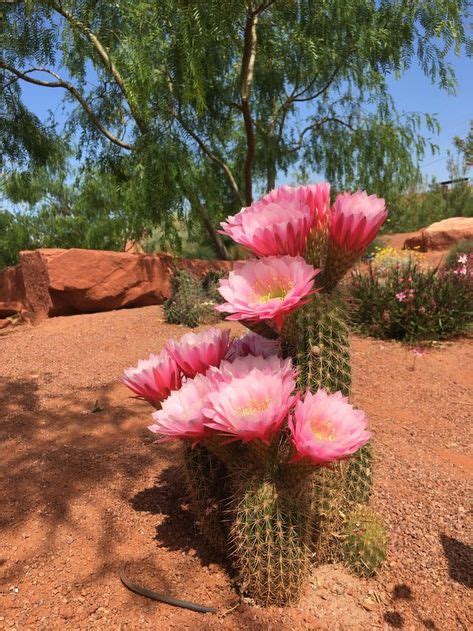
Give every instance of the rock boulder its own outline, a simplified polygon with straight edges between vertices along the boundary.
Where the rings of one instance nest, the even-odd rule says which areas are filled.
[[[466,239],[470,240],[473,239],[473,218],[465,217],[453,217],[432,224],[426,228],[414,234],[404,241],[404,249],[417,249],[421,251],[442,250],[448,249],[454,244]]]
[[[27,310],[36,321],[52,316],[104,311],[128,307],[160,304],[170,296],[172,274],[176,269],[187,268],[199,278],[211,269],[230,271],[232,262],[179,259],[166,254],[142,254],[76,249],[40,249],[35,251],[25,251],[20,253],[20,265],[15,268],[9,268],[0,273],[0,318]]]
[[[22,273],[21,264],[16,266],[7,268],[0,273],[0,318],[5,318],[25,310],[28,306]]]

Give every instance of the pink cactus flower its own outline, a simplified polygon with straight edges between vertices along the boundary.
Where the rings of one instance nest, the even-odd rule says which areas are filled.
[[[283,186],[272,191],[254,203],[249,207],[243,208],[240,212],[221,223],[222,228],[221,232],[229,236],[238,243],[248,248],[259,256],[287,255],[294,256],[303,254],[307,237],[314,224],[318,225],[328,217],[330,184],[326,183],[295,187]]]
[[[385,200],[374,195],[369,195],[364,191],[358,191],[352,194],[347,192],[338,195],[333,206],[330,225],[330,239],[343,249],[360,255],[373,240],[387,216],[387,211],[385,207]]]
[[[404,291],[400,291],[395,294],[396,299],[400,302],[405,302],[407,298],[408,297],[406,292]]]
[[[313,210],[314,214],[313,227],[314,230],[319,230],[325,227],[328,223],[330,219],[330,184],[327,182],[322,182],[304,187],[307,195],[308,204]]]
[[[210,366],[218,366],[223,358],[226,354],[230,343],[230,329],[211,328],[199,333],[188,333],[182,336],[179,341],[173,340],[169,340],[166,348],[186,376],[191,378],[198,374],[204,374]]]
[[[147,427],[151,432],[164,435],[169,440],[174,438],[189,439],[196,443],[208,435],[209,431],[204,425],[205,419],[203,411],[209,393],[214,386],[210,380],[200,374],[185,382],[179,390],[173,392],[163,403],[161,409],[151,415],[155,423]]]
[[[246,369],[235,375],[227,374],[224,380],[213,379],[214,390],[209,393],[204,412],[206,426],[234,439],[243,441],[260,440],[265,443],[269,443],[271,438],[282,426],[295,399],[292,393],[295,387],[295,379],[281,373],[271,371],[266,368],[252,367],[259,363],[269,362],[260,357],[247,356],[236,360],[247,364]],[[228,363],[229,369],[236,365]]]
[[[314,278],[320,271],[308,264],[300,257],[283,256],[279,257],[274,256],[257,260],[253,259],[242,263],[236,263],[228,278],[220,280],[219,292],[227,302],[217,306],[217,310],[230,314],[227,320],[247,320],[252,321],[271,320],[277,331],[281,329],[284,317],[287,313],[303,305],[313,290]]]
[[[175,361],[166,350],[158,354],[150,354],[149,359],[139,360],[136,367],[130,367],[125,370],[121,379],[124,384],[136,394],[155,406],[168,397],[171,391],[179,389],[181,385],[181,372]]]
[[[279,353],[280,349],[278,340],[270,340],[254,332],[250,332],[241,337],[233,339],[227,353],[226,359],[231,361],[237,357],[244,357],[248,355],[267,357],[272,355],[276,355]]]
[[[340,392],[330,394],[324,390],[320,390],[314,395],[307,391],[303,399],[296,403],[293,414],[289,418],[288,424],[296,452],[293,461],[304,459],[318,465],[323,465],[343,459],[354,453],[370,440],[371,434],[367,429],[367,421],[364,412],[354,409]]]
[[[276,355],[271,355],[265,358],[261,356],[248,355],[244,357],[237,357],[231,361],[222,361],[219,368],[212,368],[208,370],[206,376],[216,382],[226,381],[230,381],[234,378],[242,378],[254,371],[268,375],[276,375],[282,378],[285,383],[292,385],[297,376],[297,370],[293,367],[291,358],[282,359]],[[256,372],[254,377],[257,378]]]

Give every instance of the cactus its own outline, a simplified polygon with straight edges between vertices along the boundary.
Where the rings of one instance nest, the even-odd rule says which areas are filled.
[[[223,299],[218,289],[220,279],[225,277],[227,273],[222,270],[211,270],[206,273],[202,279],[201,284],[204,293],[208,300],[215,304],[223,303]]]
[[[346,500],[344,491],[346,463],[336,463],[328,467],[321,467],[314,473],[313,510],[314,530],[313,547],[314,559],[316,563],[323,563],[335,561],[339,559],[340,552],[338,544],[343,522]]]
[[[185,443],[183,452],[185,481],[192,501],[192,507],[194,514],[198,517],[200,529],[208,544],[219,553],[223,555],[226,551],[227,543],[226,521],[222,519],[225,499],[224,487],[226,472],[224,464],[202,445],[191,446]]]
[[[372,509],[365,505],[358,505],[347,517],[342,534],[342,542],[343,560],[352,571],[358,575],[368,577],[374,574],[386,557],[387,545],[387,536],[383,525],[379,517]]]
[[[303,391],[308,388],[314,393],[319,387],[333,392],[340,391],[347,397],[350,391],[351,379],[348,328],[346,321],[346,311],[342,297],[338,292],[330,294],[323,293],[314,296],[311,302],[298,311],[289,319],[282,333],[283,342],[282,347],[286,354],[292,356],[294,363],[299,367],[298,388]],[[347,462],[319,469],[315,475],[314,492],[314,525],[315,533],[314,542],[315,556],[317,563],[337,560],[343,552],[338,545],[340,538],[344,515],[350,504],[367,503],[371,494],[372,480],[372,445],[366,445]]]
[[[201,283],[189,272],[185,270],[179,270],[174,275],[172,281],[172,296],[163,304],[164,310],[165,318],[168,323],[177,324],[184,324],[192,328],[204,323],[212,323],[219,319],[218,315],[214,308],[214,302],[207,297]]]
[[[235,490],[230,536],[234,563],[238,572],[241,590],[252,596],[258,604],[283,606],[296,601],[299,597],[310,568],[310,547],[312,532],[310,481],[304,480],[301,484],[301,477],[310,477],[310,473],[304,471],[294,477],[299,483],[291,481],[291,468],[298,469],[287,464],[288,471],[284,472],[284,468],[278,472],[254,472],[250,478],[235,477],[237,482]]]
[[[292,356],[294,363],[299,367],[299,377],[298,386],[302,391],[308,387],[313,393],[321,387],[332,392],[341,391],[345,396],[349,394],[351,380],[348,332],[348,328],[342,299],[338,295],[332,296],[324,294],[319,294],[314,296],[310,303],[306,305],[290,317],[282,333],[283,347],[287,355]]]
[[[345,491],[348,504],[367,504],[370,498],[372,489],[372,469],[373,453],[371,443],[368,443],[358,451],[349,461],[346,473],[345,484]]]

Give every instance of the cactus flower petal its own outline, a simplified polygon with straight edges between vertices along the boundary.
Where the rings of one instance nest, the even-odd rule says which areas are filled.
[[[162,401],[168,397],[171,391],[179,389],[181,385],[181,372],[176,362],[166,350],[158,354],[150,354],[148,359],[139,360],[136,367],[130,367],[125,369],[121,381],[136,394],[156,406]]]
[[[287,255],[294,256],[303,254],[308,234],[314,225],[325,223],[328,217],[330,184],[325,183],[296,187],[282,186],[272,191],[248,207],[244,208],[238,213],[221,223],[222,227],[221,232],[229,236],[238,243],[248,248],[259,256]]]
[[[173,392],[163,403],[161,409],[151,415],[155,423],[147,427],[151,432],[164,435],[170,439],[174,438],[191,439],[194,443],[202,440],[209,432],[204,423],[203,408],[207,399],[208,393],[213,389],[213,383],[201,374],[185,382],[179,390]]]
[[[191,378],[198,374],[204,374],[210,366],[218,366],[228,350],[230,343],[230,329],[221,329],[214,327],[199,333],[188,333],[182,336],[179,341],[173,340],[169,340],[166,348],[186,376]]]
[[[211,378],[215,388],[209,393],[204,413],[207,418],[205,425],[235,439],[244,441],[257,440],[269,443],[271,438],[280,428],[287,417],[288,412],[296,399],[291,395],[295,387],[295,374],[289,361],[280,359],[274,356],[268,359],[250,356],[238,358],[233,363],[223,362],[220,371],[214,371]]]
[[[269,320],[273,322],[276,329],[280,331],[285,314],[305,304],[307,297],[313,290],[314,278],[320,271],[308,264],[300,257],[280,256],[272,256],[257,260],[253,259],[242,263],[237,263],[227,279],[221,279],[219,290],[226,302],[215,308],[220,311],[228,314],[227,320]]]
[[[299,460],[304,459],[315,464],[322,465],[338,461],[351,455],[369,441],[371,434],[367,429],[367,420],[363,411],[354,409],[340,392],[331,394],[322,389],[313,394],[307,391],[303,399],[297,402],[288,423],[296,453],[293,460]]]

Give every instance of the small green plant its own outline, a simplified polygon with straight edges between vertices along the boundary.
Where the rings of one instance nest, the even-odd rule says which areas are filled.
[[[387,535],[381,520],[370,507],[362,504],[356,507],[347,517],[342,537],[343,558],[352,571],[360,576],[368,577],[374,574],[386,557],[387,543]]]
[[[368,274],[357,271],[353,272],[351,280],[351,292],[353,305],[352,321],[359,330],[375,337],[396,339],[411,342],[449,338],[467,332],[471,327],[473,307],[472,302],[471,280],[458,269],[437,269],[422,270],[415,261],[411,260],[404,264],[397,264],[391,267],[384,274],[378,273],[374,267],[370,266]]]
[[[223,302],[223,298],[218,290],[219,284],[219,280],[225,277],[227,273],[222,270],[211,270],[206,273],[202,279],[201,284],[204,292],[207,297],[211,301],[216,304]]]
[[[187,270],[178,270],[174,275],[172,279],[172,295],[163,305],[166,322],[173,324],[183,324],[191,328],[204,324],[214,323],[219,320],[219,316],[215,308],[215,285],[217,281],[212,281],[208,279],[210,272],[201,281]]]

